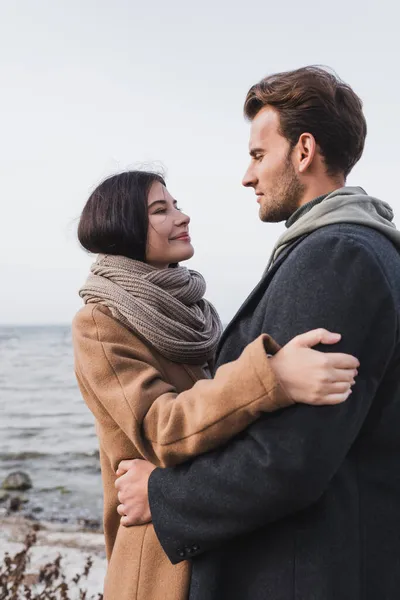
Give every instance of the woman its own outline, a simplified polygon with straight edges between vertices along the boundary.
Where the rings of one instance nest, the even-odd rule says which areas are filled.
[[[348,397],[356,374],[357,360],[344,354],[321,354],[307,347],[307,334],[292,341],[282,349],[267,335],[260,336],[244,350],[237,360],[218,369],[213,379],[209,379],[214,355],[221,332],[221,325],[214,307],[204,299],[205,283],[201,275],[177,265],[193,255],[188,229],[189,217],[182,213],[167,190],[163,178],[153,173],[133,171],[110,177],[93,192],[84,208],[79,224],[78,235],[81,245],[99,256],[91,269],[91,274],[80,292],[85,304],[73,321],[73,334],[76,374],[83,397],[96,418],[104,492],[104,527],[109,564],[105,586],[105,600],[184,600],[188,595],[189,563],[172,566],[164,554],[151,524],[126,529],[120,522],[115,484],[118,463],[125,458],[144,458],[159,466],[174,465],[222,444],[245,428],[263,413],[286,407],[297,401],[317,404],[342,402]],[[341,336],[323,332],[320,341],[334,344]]]

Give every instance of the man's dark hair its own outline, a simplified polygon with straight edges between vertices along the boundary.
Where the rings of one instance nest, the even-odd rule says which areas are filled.
[[[329,174],[334,176],[342,173],[346,177],[362,155],[367,131],[366,121],[362,109],[362,102],[349,85],[340,80],[337,75],[322,67],[309,66],[295,70],[276,74],[266,77],[250,88],[245,101],[244,112],[246,117],[252,121],[263,107],[270,106],[278,111],[280,119],[280,132],[290,143],[293,149],[302,133],[309,133],[313,135],[323,157]]]
[[[142,171],[128,171],[110,177],[103,181],[91,194],[83,210],[78,227],[78,239],[83,248],[93,253],[120,255],[145,262],[146,258],[146,246],[149,222],[148,217],[148,194],[151,186],[155,181],[165,185],[163,177],[157,173]]]

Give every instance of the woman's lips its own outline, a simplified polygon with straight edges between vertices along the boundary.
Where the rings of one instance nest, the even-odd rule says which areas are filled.
[[[180,236],[178,236],[174,238],[172,238],[172,241],[181,241],[190,242],[191,240],[190,236],[187,234],[183,234]]]

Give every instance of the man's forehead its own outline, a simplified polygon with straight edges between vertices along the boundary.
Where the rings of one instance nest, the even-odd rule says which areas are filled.
[[[271,107],[265,107],[259,111],[251,123],[250,134],[250,143],[249,141],[250,148],[260,145],[273,135],[279,135],[279,116],[276,110]]]

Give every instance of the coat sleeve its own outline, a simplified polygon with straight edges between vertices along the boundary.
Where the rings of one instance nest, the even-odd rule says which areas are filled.
[[[331,234],[313,236],[299,245],[279,268],[269,288],[264,326],[282,345],[297,334],[318,327],[342,333],[341,344],[319,349],[352,353],[362,362],[356,384],[348,401],[340,405],[317,407],[300,404],[264,417],[223,448],[175,468],[153,471],[149,481],[149,496],[154,528],[163,547],[173,564],[188,558],[187,549],[192,557],[217,547],[240,535],[248,533],[311,505],[319,499],[340,467],[362,426],[394,350],[397,321],[393,299],[384,274],[373,252],[348,236]]]
[[[160,466],[173,465],[205,452],[222,444],[253,422],[265,411],[271,411],[293,404],[280,386],[270,366],[266,352],[275,352],[278,347],[268,335],[261,336],[246,348],[238,360],[225,365],[218,370],[213,380],[206,379],[198,381],[191,389],[178,394],[157,367],[147,346],[132,335],[109,315],[95,305],[82,316],[78,315],[73,322],[73,337],[77,378],[85,397],[89,396],[95,404],[92,409],[96,417],[105,411],[132,442],[143,457]]]

